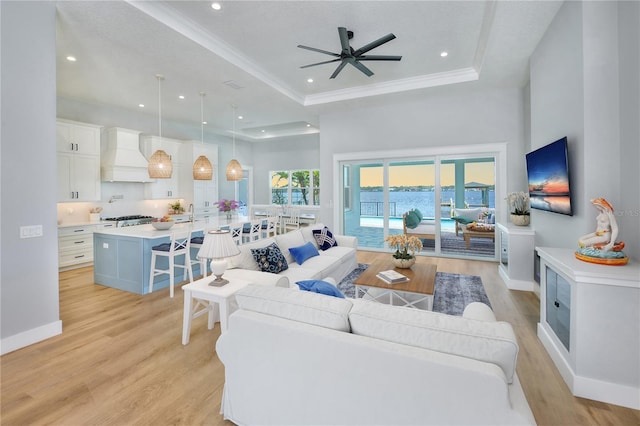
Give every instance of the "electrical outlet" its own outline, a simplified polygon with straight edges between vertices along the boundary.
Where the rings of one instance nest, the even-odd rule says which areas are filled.
[[[32,225],[30,226],[21,226],[20,229],[20,237],[21,239],[25,238],[29,238],[40,237],[43,235],[43,229],[42,225]]]

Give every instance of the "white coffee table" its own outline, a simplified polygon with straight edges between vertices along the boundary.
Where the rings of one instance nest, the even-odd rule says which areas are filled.
[[[249,281],[234,279],[229,280],[230,282],[221,287],[209,286],[209,284],[216,276],[209,276],[183,286],[184,296],[183,325],[182,344],[186,346],[189,342],[191,323],[193,319],[202,315],[208,312],[208,329],[212,329],[215,321],[215,310],[219,306],[220,314],[220,319],[221,333],[224,333],[227,329],[228,316],[230,315],[230,302],[232,297],[236,292],[250,284]]]

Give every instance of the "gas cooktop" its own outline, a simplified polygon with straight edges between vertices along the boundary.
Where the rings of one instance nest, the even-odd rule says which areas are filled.
[[[121,216],[117,217],[105,218],[104,220],[108,221],[112,221],[116,222],[116,227],[132,226],[151,223],[153,216],[137,215],[129,215],[127,216]]]

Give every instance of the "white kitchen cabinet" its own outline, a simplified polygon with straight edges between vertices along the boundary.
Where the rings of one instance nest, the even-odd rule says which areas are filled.
[[[58,198],[58,202],[81,201],[97,201],[101,200],[100,181],[100,126],[61,120],[57,121],[57,132]]]
[[[217,178],[218,154],[218,145],[204,144],[194,141],[191,144],[191,159],[193,163],[201,155],[205,155],[211,163],[214,169],[212,180],[193,180],[192,190],[193,194],[194,216],[198,219],[204,219],[218,214],[218,209],[214,204],[218,199],[218,185]]]
[[[600,265],[581,261],[575,258],[575,249],[536,247],[541,262],[540,273],[540,319],[537,330],[538,336],[573,395],[631,408],[636,410],[640,409],[640,299],[640,265],[632,260],[627,265],[621,266]]]
[[[56,130],[57,153],[70,153],[88,155],[100,155],[100,126],[95,125],[64,120],[58,120]]]
[[[163,179],[155,179],[155,181],[150,183],[145,183],[145,199],[152,199],[185,198],[181,190],[181,184],[187,176],[183,176],[185,169],[180,162],[183,151],[182,142],[176,140],[149,135],[145,135],[140,138],[141,142],[141,151],[148,161],[155,152],[160,149],[164,151],[171,157],[173,170],[171,178]]]
[[[58,202],[81,201],[99,201],[101,197],[100,182],[100,161],[99,156],[82,155],[74,154],[65,154],[57,153],[58,170]]]
[[[94,259],[93,242],[93,232],[98,229],[106,228],[116,226],[112,223],[106,224],[86,225],[80,226],[62,227],[58,229],[59,270],[67,270],[91,265]]]
[[[173,162],[173,168],[172,177],[167,179],[155,179],[155,181],[150,183],[145,183],[145,199],[173,199],[184,198],[180,190],[181,174],[183,169],[181,165]]]

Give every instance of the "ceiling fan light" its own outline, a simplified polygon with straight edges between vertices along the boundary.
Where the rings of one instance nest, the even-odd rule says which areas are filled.
[[[211,163],[207,157],[201,154],[194,163],[193,168],[193,180],[211,180],[213,175],[213,168]]]
[[[149,159],[148,169],[149,177],[156,179],[166,179],[171,178],[173,169],[172,165],[171,158],[165,151],[161,150],[157,150]]]
[[[231,159],[226,168],[226,177],[227,181],[237,181],[242,179],[243,175],[242,168],[240,164],[236,159]]]

